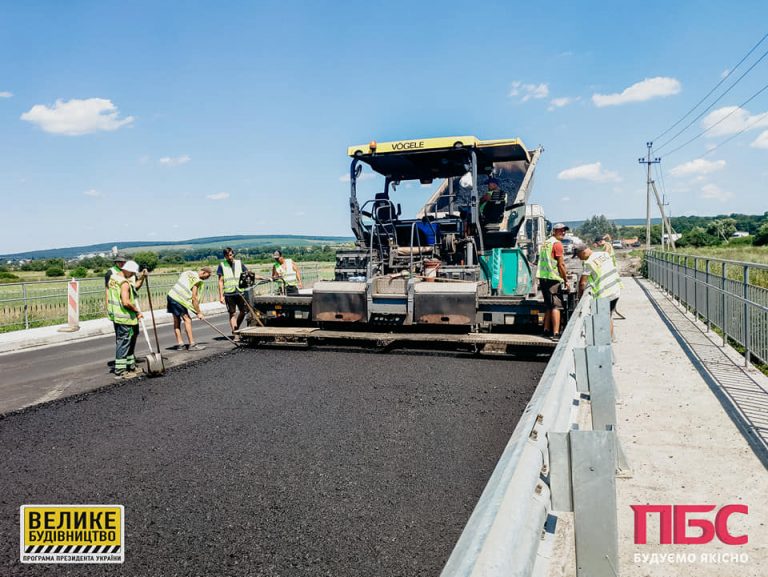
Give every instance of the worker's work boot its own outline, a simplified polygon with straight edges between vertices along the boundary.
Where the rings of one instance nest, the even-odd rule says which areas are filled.
[[[201,351],[206,349],[206,347],[207,346],[196,343],[192,344],[190,344],[188,350],[191,351]]]

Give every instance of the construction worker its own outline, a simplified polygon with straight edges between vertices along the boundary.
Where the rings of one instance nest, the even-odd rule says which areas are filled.
[[[205,346],[195,342],[193,335],[190,311],[202,320],[204,316],[200,307],[200,289],[212,273],[212,269],[206,266],[201,268],[196,272],[191,270],[182,272],[176,283],[167,294],[167,311],[173,315],[174,329],[177,344],[175,350],[184,350],[185,346],[182,336],[181,323],[183,322],[188,341],[187,350],[192,351],[205,350]]]
[[[281,280],[285,286],[286,295],[297,295],[302,286],[302,282],[300,272],[293,260],[284,258],[280,250],[275,250],[273,256],[275,263],[272,270],[272,278],[276,280]]]
[[[594,243],[596,247],[600,250],[605,252],[610,255],[612,260],[613,264],[617,271],[619,271],[619,269],[616,258],[615,251],[612,245],[612,237],[608,234],[604,235],[596,238]],[[622,289],[623,287],[623,282],[619,281],[619,288]]]
[[[580,298],[588,286],[591,290],[594,299],[602,298],[609,299],[611,316],[615,309],[620,296],[621,284],[619,273],[610,254],[602,251],[592,251],[585,243],[579,243],[574,246],[574,255],[583,262],[584,268],[579,282],[578,293]],[[611,335],[613,335],[613,324],[611,319]]]
[[[113,259],[114,265],[108,269],[105,275],[105,305],[109,319],[113,321],[109,307],[109,282],[110,278],[113,274],[120,273],[123,265],[128,261],[128,258],[118,253]],[[138,277],[136,276],[131,276],[130,281],[137,292],[141,288],[148,273],[148,272],[145,268]]]
[[[544,336],[559,341],[560,333],[561,310],[563,307],[563,299],[562,288],[568,289],[567,280],[567,273],[564,258],[564,249],[561,242],[569,228],[564,223],[558,223],[553,226],[552,235],[540,246],[539,253],[537,274],[545,305],[544,328]]]
[[[114,371],[116,379],[121,379],[138,373],[135,356],[135,349],[138,336],[138,324],[142,315],[136,303],[136,291],[131,280],[139,271],[138,264],[134,261],[128,261],[122,264],[121,270],[110,275],[108,283],[108,313],[114,324],[116,339],[116,347]]]
[[[221,304],[226,304],[233,338],[237,339],[235,332],[243,321],[246,314],[245,302],[243,292],[239,285],[241,274],[248,271],[246,267],[239,259],[234,259],[234,251],[231,247],[227,247],[223,250],[224,260],[220,262],[217,271],[219,291],[219,300]]]

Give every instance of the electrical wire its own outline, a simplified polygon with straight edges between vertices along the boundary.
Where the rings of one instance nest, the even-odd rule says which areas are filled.
[[[706,108],[698,115],[694,118],[673,136],[653,151],[658,153],[662,149],[666,147],[698,120],[702,118],[709,110],[727,94],[752,70],[768,55],[768,49],[756,61],[719,96]]]
[[[666,157],[678,151],[702,136],[720,124],[755,98],[768,89],[768,83],[759,90],[732,110],[722,118],[681,145],[666,153]],[[752,126],[761,120],[765,119],[767,112],[756,116],[754,123],[748,126]],[[747,128],[745,128],[737,134],[740,134],[747,130]]]
[[[668,133],[677,126],[684,120],[724,83],[738,68],[757,48],[768,36],[767,32],[747,53],[737,64],[728,70],[728,71],[715,86],[684,115],[676,122],[659,135],[652,139],[652,141],[657,141]]]

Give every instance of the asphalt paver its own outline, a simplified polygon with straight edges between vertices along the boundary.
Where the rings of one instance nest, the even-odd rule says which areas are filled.
[[[544,362],[423,355],[261,349],[245,350],[174,369],[161,378],[127,381],[99,391],[63,399],[0,418],[0,576],[52,575],[127,576],[438,576],[544,370]],[[121,565],[24,565],[19,562],[19,508],[22,504],[124,504],[126,562]]]

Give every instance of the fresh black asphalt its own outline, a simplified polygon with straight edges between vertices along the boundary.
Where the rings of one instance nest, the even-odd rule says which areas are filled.
[[[52,575],[199,576],[438,576],[545,367],[544,363],[464,357],[266,349],[245,350],[174,369],[161,378],[135,380],[81,396],[75,396],[0,418],[0,576]],[[126,562],[122,565],[23,565],[19,563],[19,505],[39,503],[124,504]]]

